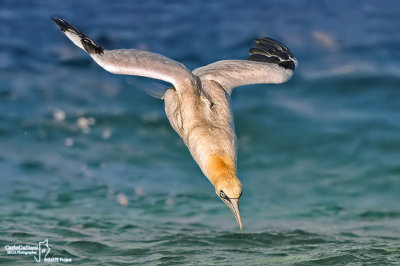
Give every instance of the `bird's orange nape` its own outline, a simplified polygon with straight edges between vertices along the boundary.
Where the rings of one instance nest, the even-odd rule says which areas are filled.
[[[224,155],[215,154],[210,156],[207,163],[207,173],[208,177],[213,184],[215,185],[215,183],[222,181],[225,179],[229,179],[233,177],[236,177],[236,169],[234,161],[230,156]]]

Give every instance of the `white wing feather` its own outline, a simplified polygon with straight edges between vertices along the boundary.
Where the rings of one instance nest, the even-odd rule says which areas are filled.
[[[90,54],[93,59],[102,67],[109,72],[116,74],[120,74],[140,76],[162,80],[170,83],[177,87],[179,82],[188,78],[192,78],[193,76],[190,70],[189,70],[182,64],[166,57],[162,55],[146,51],[130,49],[128,50],[104,50],[104,53],[100,54]]]
[[[225,90],[230,95],[233,89],[233,88],[245,85],[253,84],[274,83],[282,83],[290,79],[293,74],[292,70],[284,68],[276,64],[242,60],[222,60],[197,69],[193,71],[194,75],[198,76],[202,79],[213,80],[219,83]]]
[[[105,50],[94,41],[87,36],[80,30],[76,28],[64,20],[59,18],[52,18],[64,33],[73,43],[87,52],[95,61],[97,63],[106,70],[112,73],[117,74],[133,75],[147,77],[162,80],[171,83],[176,88],[180,88],[179,83],[187,79],[195,79],[191,71],[189,70],[182,64],[166,57],[162,55],[146,51],[132,49],[110,50]]]

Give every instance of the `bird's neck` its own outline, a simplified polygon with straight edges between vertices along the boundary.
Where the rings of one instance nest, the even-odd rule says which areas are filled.
[[[223,182],[227,182],[229,183],[233,181],[232,179],[237,179],[236,175],[236,171],[235,160],[229,156],[225,155],[221,155],[212,155],[208,158],[207,165],[207,177],[215,187],[218,183]]]

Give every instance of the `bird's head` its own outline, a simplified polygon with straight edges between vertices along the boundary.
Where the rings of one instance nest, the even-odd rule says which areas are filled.
[[[239,225],[240,229],[242,229],[242,225],[241,218],[239,210],[239,200],[242,193],[242,185],[240,181],[236,176],[235,166],[234,161],[230,158],[226,156],[213,156],[209,159],[208,168],[208,177],[214,186],[216,193],[221,200],[229,207],[234,215],[236,220]]]
[[[241,218],[239,210],[239,201],[240,197],[242,194],[242,186],[240,181],[236,178],[237,182],[227,182],[227,184],[219,185],[219,184],[215,186],[216,192],[216,193],[219,197],[231,210],[240,228],[240,230],[242,229],[242,225]]]

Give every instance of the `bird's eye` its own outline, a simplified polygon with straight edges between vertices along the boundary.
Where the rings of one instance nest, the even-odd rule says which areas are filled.
[[[220,197],[224,199],[226,199],[226,195],[225,194],[221,189],[220,193]]]

